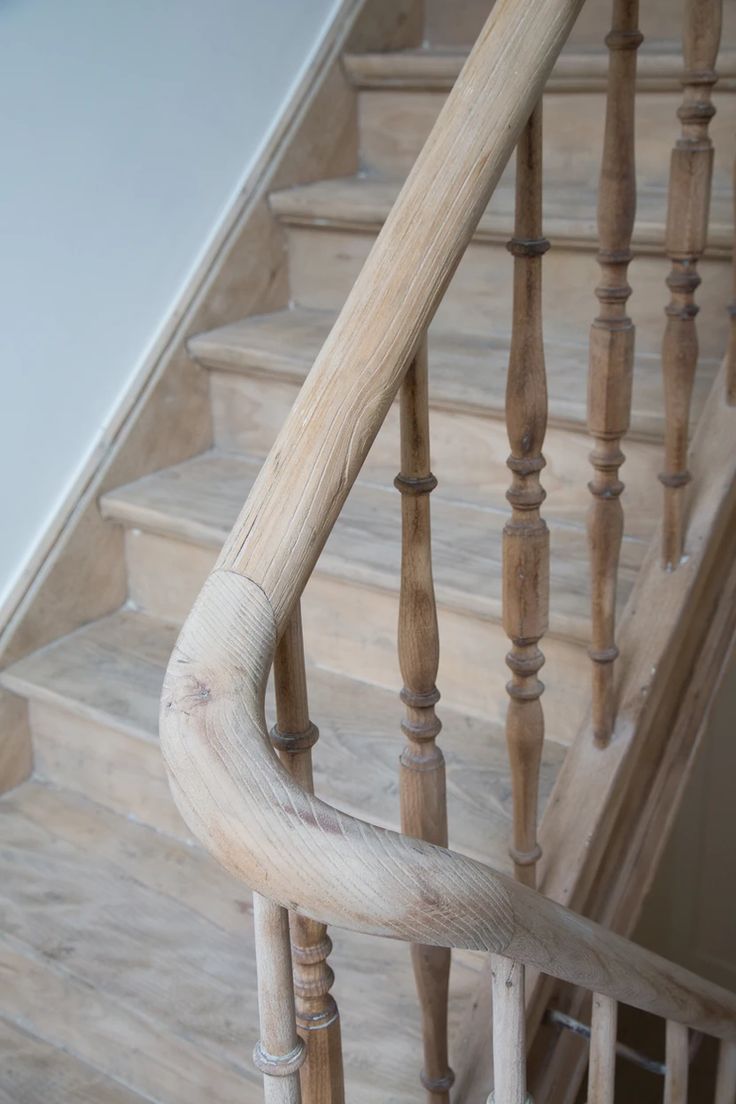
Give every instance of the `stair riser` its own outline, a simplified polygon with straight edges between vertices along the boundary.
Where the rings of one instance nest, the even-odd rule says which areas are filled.
[[[425,38],[432,46],[455,46],[475,43],[493,5],[489,0],[465,0],[460,4],[450,4],[445,0],[425,0]],[[646,4],[642,4],[639,24],[646,38],[654,40],[668,39],[679,42],[682,24],[682,5],[671,0],[653,0]],[[569,41],[573,44],[599,46],[610,25],[611,7],[609,0],[587,0],[574,26]],[[725,3],[724,8],[723,41],[732,41],[736,34],[736,5]]]
[[[291,298],[305,307],[333,310],[341,308],[362,267],[376,237],[372,233],[322,226],[287,226]],[[474,242],[469,246],[437,312],[437,322],[445,328],[480,335],[509,332],[511,316],[512,259],[501,242]],[[590,323],[596,312],[594,290],[600,274],[593,249],[572,249],[562,245],[552,248],[544,260],[543,293],[546,339],[567,343],[587,344]],[[630,281],[634,290],[629,307],[637,326],[637,347],[640,352],[659,354],[664,324],[664,306],[669,296],[664,282],[670,267],[664,256],[638,255],[631,266]],[[703,280],[696,297],[701,305],[698,321],[701,356],[721,359],[727,343],[727,308],[730,294],[731,272],[730,259],[708,258],[698,267]]]
[[[363,166],[397,178],[407,174],[427,138],[446,97],[444,92],[389,89],[363,89],[359,96],[360,161]],[[544,97],[544,170],[547,183],[558,181],[570,186],[577,182],[596,185],[600,171],[605,115],[606,95],[601,91],[547,92]],[[636,166],[639,187],[667,185],[671,148],[680,131],[676,113],[682,98],[680,90],[662,92],[641,92],[637,100],[636,127]],[[714,100],[717,111],[710,128],[715,148],[714,186],[727,191],[731,187],[732,124],[735,100],[733,93],[715,91]]]
[[[509,510],[505,495],[510,477],[505,463],[509,447],[503,420],[434,408],[431,415],[432,468],[440,483],[434,495],[496,508],[507,514]],[[275,378],[215,371],[211,372],[211,395],[216,446],[228,451],[265,458],[298,393],[299,385]],[[548,518],[558,517],[585,525],[589,502],[584,488],[590,476],[589,455],[592,443],[585,432],[551,426],[547,431],[545,449],[547,464],[542,477],[547,496],[543,511]],[[660,505],[661,489],[657,476],[662,466],[661,445],[631,440],[625,446],[627,461],[622,471],[626,486],[627,534],[645,539],[651,536]],[[389,486],[398,470],[399,443],[398,406],[394,405],[372,448],[362,472],[363,478]]]
[[[92,719],[43,702],[31,701],[29,707],[34,753],[34,768],[38,777],[83,795],[123,815],[132,817],[178,838],[191,838],[174,804],[168,785],[159,746],[155,739],[148,740],[123,731],[100,719]]]
[[[315,574],[308,584],[302,600],[307,661],[345,675],[395,690],[401,684],[398,668],[396,634],[398,599],[395,593]],[[439,683],[445,701],[454,707],[495,720],[504,719],[506,698],[504,690],[507,674],[504,659],[509,643],[500,623],[441,606],[439,613],[441,652]],[[137,607],[164,620],[179,622],[185,618],[217,556],[214,550],[131,528],[126,535],[130,598]],[[582,716],[587,698],[587,658],[583,646],[557,637],[548,637],[544,644],[548,689],[544,702],[551,732],[560,742],[569,742]]]

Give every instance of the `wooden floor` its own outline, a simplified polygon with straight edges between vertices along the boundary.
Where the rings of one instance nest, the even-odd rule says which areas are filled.
[[[247,892],[196,848],[49,784],[32,781],[0,799],[0,1100],[4,1104],[131,1103],[139,1099],[171,1104],[239,1104],[261,1100],[261,1084],[249,1058],[257,1036],[251,901]],[[407,950],[402,944],[335,932],[335,991],[343,1017],[348,1099],[352,1102],[421,1100],[417,1008]],[[460,954],[453,965],[453,1032],[472,997],[479,958]]]

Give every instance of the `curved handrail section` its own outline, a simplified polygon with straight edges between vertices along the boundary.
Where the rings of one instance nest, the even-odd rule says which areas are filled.
[[[330,924],[420,943],[490,950],[538,967],[547,973],[718,1036],[736,1040],[736,997],[591,923],[474,860],[350,817],[304,791],[281,765],[269,742],[264,712],[265,688],[276,644],[400,384],[403,373],[438,304],[582,4],[582,0],[498,1],[458,80],[270,454],[215,567],[186,621],[168,667],[160,709],[162,748],[175,800],[188,826],[220,862],[254,890],[288,908]]]
[[[161,738],[175,799],[187,825],[222,865],[256,891],[290,909],[336,926],[413,942],[492,951],[536,967],[549,974],[722,1038],[736,1040],[736,996],[593,923],[471,858],[367,823],[337,810],[302,789],[280,763],[270,743],[264,712],[265,689],[277,639],[277,622],[267,596],[256,583],[232,571],[216,570],[208,579],[179,638],[169,666],[162,699]]]

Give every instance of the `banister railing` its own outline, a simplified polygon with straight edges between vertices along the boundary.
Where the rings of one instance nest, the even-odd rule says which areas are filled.
[[[167,671],[161,707],[162,748],[177,805],[191,830],[217,859],[256,893],[261,1039],[256,1055],[270,1101],[297,1101],[305,1049],[295,1032],[313,1015],[325,1056],[302,1082],[329,1084],[308,1098],[342,1104],[338,1013],[330,992],[328,924],[415,944],[415,970],[425,1013],[425,1087],[439,1104],[453,1083],[445,1046],[448,956],[430,949],[473,948],[491,952],[499,987],[494,996],[498,1056],[496,1104],[513,1104],[524,1099],[523,976],[526,965],[596,993],[595,1046],[594,1077],[609,1069],[618,1000],[736,1044],[736,996],[598,926],[532,890],[536,859],[536,780],[543,736],[539,641],[546,628],[547,535],[539,514],[546,401],[541,326],[541,92],[583,0],[498,0],[270,454],[181,632]],[[523,885],[479,862],[446,849],[443,767],[434,712],[437,638],[432,589],[428,494],[431,484],[426,416],[426,330],[512,152],[523,134],[517,183],[515,335],[508,380],[513,516],[506,533],[505,625],[512,641],[509,740],[516,790],[514,856]],[[317,734],[308,717],[298,604],[317,559],[403,380],[401,490],[405,492],[405,538],[400,647],[409,752],[404,756],[402,835],[335,810],[312,793],[309,749]],[[591,414],[591,428],[599,440],[592,539],[614,538],[599,559],[598,650],[613,658],[613,596],[621,525],[618,515],[618,443],[628,420],[628,395],[623,409]],[[597,364],[603,378],[630,377],[634,338],[616,280],[625,279],[633,212],[627,209],[602,238],[603,305],[608,281],[618,297],[599,328],[610,336],[626,331],[619,361],[609,349]],[[613,714],[610,663],[596,690],[599,745],[611,737]],[[277,727],[270,741],[264,714],[265,689],[277,648]],[[616,32],[635,39],[635,0],[618,0]],[[629,145],[620,188],[613,195],[629,194],[633,172],[633,147]],[[407,605],[421,592],[422,625]],[[611,125],[607,160],[623,128]],[[297,1003],[292,991],[292,941],[295,947]],[[672,1046],[680,1058],[681,1033],[671,1030]],[[422,635],[422,655],[412,655],[412,639]],[[629,118],[633,100],[627,88],[623,123]]]

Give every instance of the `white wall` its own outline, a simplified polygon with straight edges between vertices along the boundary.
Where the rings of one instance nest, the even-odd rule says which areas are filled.
[[[3,527],[0,543],[0,602],[12,585],[80,471],[269,134],[337,8],[336,0],[4,0],[0,5],[0,131],[0,372],[0,469]]]

